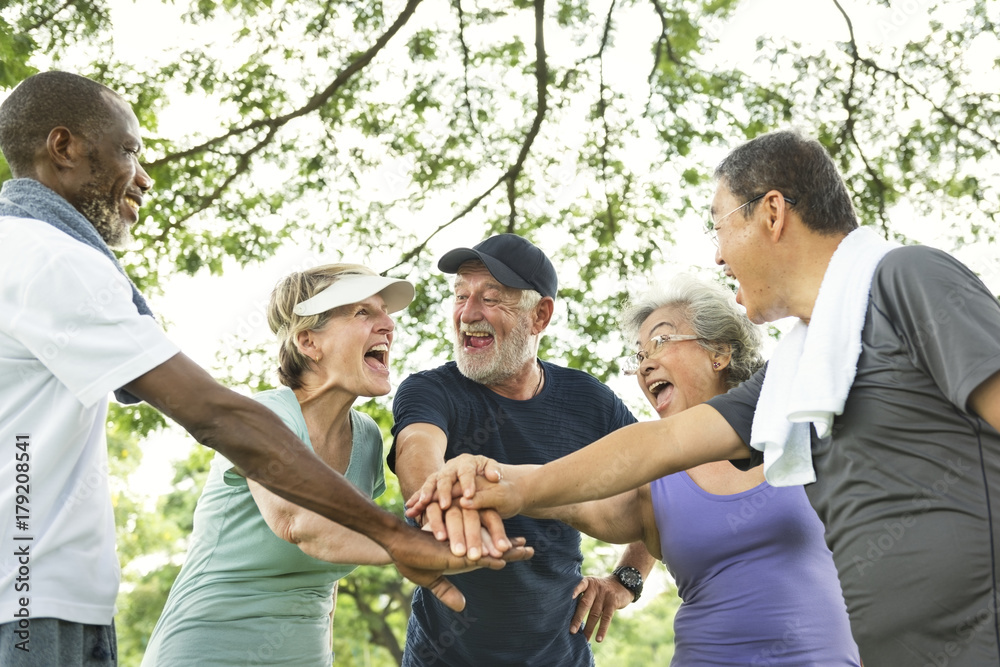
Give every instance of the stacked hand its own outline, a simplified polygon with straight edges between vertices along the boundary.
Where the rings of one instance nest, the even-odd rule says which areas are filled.
[[[450,460],[436,473],[427,478],[424,484],[407,502],[406,516],[425,517],[425,528],[429,527],[440,540],[454,534],[463,525],[465,537],[480,524],[466,517],[478,516],[483,529],[483,545],[490,536],[504,535],[501,519],[518,514],[524,505],[522,492],[517,480],[533,466],[506,466],[486,457],[464,454]],[[570,624],[570,633],[582,631],[589,642],[596,630],[596,641],[603,641],[616,611],[628,605],[634,597],[613,577],[584,577],[572,593],[578,605]],[[455,540],[452,536],[452,554],[463,555],[464,551],[457,550]],[[469,539],[469,555],[472,556],[472,541]]]
[[[524,538],[517,538],[511,541],[508,549],[498,556],[486,555],[478,559],[455,555],[424,531],[417,531],[402,525],[398,537],[385,546],[397,569],[402,575],[419,585],[426,587],[447,606],[456,611],[461,611],[465,605],[465,599],[461,592],[442,575],[446,572],[459,572],[484,567],[491,569],[501,569],[508,562],[530,559],[534,553],[531,547],[525,546]]]
[[[464,510],[496,510],[485,516],[483,525],[497,538],[491,527],[495,525],[492,515],[505,518],[518,514],[523,505],[519,488],[512,477],[516,477],[519,466],[505,466],[488,457],[463,454],[446,462],[445,466],[429,477],[422,486],[407,502],[406,515],[412,518],[417,517],[434,507],[430,512],[445,511],[454,506],[453,499],[459,499],[458,507]],[[437,536],[440,527],[440,523],[433,528]]]

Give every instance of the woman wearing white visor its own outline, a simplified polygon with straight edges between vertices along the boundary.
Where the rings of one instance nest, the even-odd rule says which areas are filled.
[[[388,564],[391,560],[381,547],[363,536],[282,499],[240,474],[231,463],[217,454],[195,513],[189,552],[148,645],[142,665],[331,665],[330,613],[335,582],[352,571],[357,564]],[[338,264],[319,267],[286,277],[274,288],[268,308],[268,323],[279,339],[279,378],[284,387],[258,394],[255,398],[275,412],[322,459],[373,499],[383,493],[382,434],[372,418],[351,408],[357,397],[383,396],[390,391],[388,364],[395,326],[390,314],[406,307],[415,296],[412,283],[385,278],[360,265]]]

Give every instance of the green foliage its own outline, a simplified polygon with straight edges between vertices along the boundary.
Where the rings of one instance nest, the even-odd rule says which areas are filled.
[[[116,625],[118,635],[120,664],[127,667],[138,665],[180,567],[192,527],[193,511],[208,473],[213,451],[199,445],[193,446],[187,458],[174,464],[173,491],[155,501],[155,508],[150,508],[145,498],[135,496],[124,484],[141,459],[136,438],[112,427],[109,433],[109,453],[119,556],[122,566],[122,585],[117,602],[118,610]]]
[[[617,613],[605,641],[599,644],[592,643],[596,664],[620,667],[645,667],[649,665],[667,665],[673,655],[673,620],[680,602],[675,589],[671,589],[655,597],[634,613]]]
[[[627,290],[668,262],[710,266],[712,257],[674,257],[674,240],[686,229],[700,229],[711,193],[711,171],[721,150],[773,128],[796,125],[821,138],[845,175],[861,220],[902,241],[917,235],[906,211],[941,220],[953,246],[996,242],[1000,201],[996,173],[1000,108],[996,85],[998,4],[980,0],[905,5],[875,0],[851,10],[869,16],[866,35],[844,14],[841,42],[819,45],[763,35],[736,65],[719,56],[745,27],[728,21],[748,8],[735,0],[471,3],[466,0],[400,0],[394,3],[314,0],[170,0],[188,31],[217,41],[190,41],[159,60],[116,50],[108,1],[9,0],[0,6],[0,89],[7,89],[35,70],[59,67],[91,76],[120,91],[133,106],[146,132],[144,158],[157,187],[135,232],[141,248],[122,254],[123,263],[142,290],[156,294],[174,274],[222,274],[227,265],[255,266],[290,244],[305,246],[331,260],[358,260],[418,283],[417,300],[398,320],[393,363],[401,374],[448,356],[447,281],[433,266],[439,251],[502,231],[519,232],[544,246],[560,269],[560,297],[553,334],[543,341],[542,356],[610,378],[622,351],[615,320]],[[199,448],[178,467],[174,490],[151,512],[123,483],[139,460],[138,439],[163,427],[162,416],[142,406],[111,409],[110,450],[125,583],[121,600],[123,663],[137,656],[178,559],[210,451]],[[406,586],[389,570],[364,570],[344,583],[339,660],[375,665],[396,659],[386,627],[399,639],[405,617]],[[606,664],[646,664],[667,659],[669,599],[645,607],[663,614],[632,634],[625,615],[599,653]],[[220,373],[228,383],[257,392],[273,383],[273,348],[251,340],[220,357]],[[387,429],[389,416],[382,401],[365,405]],[[161,565],[130,570],[140,553],[157,557]],[[812,32],[805,16],[791,18],[803,37]],[[623,57],[619,50],[640,40],[648,45]],[[543,34],[536,34],[536,6],[544,11]],[[0,181],[11,176],[0,160]]]

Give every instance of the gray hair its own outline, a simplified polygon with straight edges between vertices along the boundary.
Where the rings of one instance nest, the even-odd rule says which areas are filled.
[[[521,313],[533,310],[540,303],[542,296],[539,292],[533,289],[523,289],[521,292],[518,308]]]
[[[714,177],[742,202],[775,189],[785,197],[795,200],[793,209],[807,227],[818,233],[828,235],[849,233],[858,227],[857,217],[846,185],[831,157],[820,143],[796,130],[781,130],[762,135],[733,150],[717,167]],[[756,206],[756,202],[742,209],[744,218],[749,218]]]
[[[665,285],[654,285],[637,297],[630,299],[621,317],[622,331],[628,340],[636,340],[643,323],[657,310],[664,307],[678,308],[697,336],[703,339],[697,342],[706,350],[732,356],[725,375],[727,386],[734,387],[745,381],[765,364],[761,354],[762,336],[758,327],[753,324],[736,302],[732,293],[721,285],[704,281],[687,274],[679,274]]]

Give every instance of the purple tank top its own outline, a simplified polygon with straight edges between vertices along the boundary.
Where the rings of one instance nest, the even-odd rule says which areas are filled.
[[[671,664],[677,666],[806,667],[859,666],[858,650],[850,634],[848,618],[832,556],[823,539],[823,527],[801,486],[777,488],[765,483],[747,491],[731,495],[711,495],[696,484],[685,471],[655,480],[651,485],[653,507],[665,564],[676,582],[682,602],[675,619],[675,655]]]

